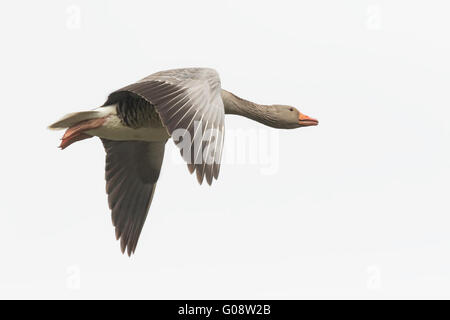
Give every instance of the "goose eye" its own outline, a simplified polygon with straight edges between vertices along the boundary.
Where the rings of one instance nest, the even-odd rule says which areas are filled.
[[[293,111],[293,108],[288,109],[291,111]]]

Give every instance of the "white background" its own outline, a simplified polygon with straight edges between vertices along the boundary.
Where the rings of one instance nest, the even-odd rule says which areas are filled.
[[[5,1],[0,4],[1,68],[1,123],[2,153],[0,171],[0,298],[306,298],[450,298],[450,206],[449,201],[450,75],[449,6],[447,1],[324,1],[73,1]],[[223,165],[220,178],[212,187],[200,186],[183,165],[176,164],[170,155],[175,146],[169,141],[159,184],[135,256],[122,256],[111,223],[104,187],[104,152],[98,138],[79,142],[62,152],[57,149],[61,132],[48,131],[45,127],[66,113],[100,106],[110,92],[159,70],[190,66],[213,67],[219,71],[224,88],[255,102],[290,104],[321,121],[319,127],[277,131],[278,145],[271,149],[278,157],[276,174],[262,174],[260,164]],[[275,131],[244,118],[226,117],[227,130],[240,128]]]

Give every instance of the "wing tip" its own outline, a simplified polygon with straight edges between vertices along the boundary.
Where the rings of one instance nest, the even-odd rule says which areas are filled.
[[[135,252],[137,244],[137,242],[133,242],[132,240],[128,240],[124,238],[126,237],[121,236],[119,232],[119,238],[118,236],[117,240],[120,240],[120,248],[123,255],[126,253],[127,256],[131,258],[131,257]],[[118,228],[116,228],[116,238],[117,236],[117,232]]]

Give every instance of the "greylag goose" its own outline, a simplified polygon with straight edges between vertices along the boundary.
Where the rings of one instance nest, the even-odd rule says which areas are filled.
[[[318,125],[318,121],[299,112],[296,108],[285,105],[261,105],[242,99],[231,93],[222,89],[219,76],[215,70],[207,68],[186,68],[159,72],[111,93],[104,105],[93,110],[69,114],[51,125],[49,129],[66,129],[59,148],[64,149],[74,142],[96,136],[100,138],[106,151],[106,190],[117,240],[120,240],[122,253],[127,252],[129,256],[135,251],[140,234],[147,216],[161,168],[166,141],[171,137],[180,149],[181,155],[186,161],[190,173],[196,172],[196,176],[200,185],[205,178],[209,185],[218,178],[224,140],[224,114],[241,115],[271,127],[288,129]]]

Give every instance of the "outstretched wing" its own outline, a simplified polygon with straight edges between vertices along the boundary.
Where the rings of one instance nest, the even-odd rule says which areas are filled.
[[[112,221],[116,231],[116,238],[120,240],[122,253],[124,253],[126,249],[129,256],[134,253],[141,232],[151,203],[159,175],[164,154],[164,150],[165,142],[123,141],[114,141],[103,139],[102,140],[106,153],[106,188],[109,206],[112,212]]]
[[[212,183],[213,178],[218,179],[224,139],[224,109],[221,94],[221,88],[219,76],[215,70],[206,68],[189,68],[187,69],[177,69],[159,72],[149,76],[131,85],[125,87],[112,93],[105,104],[110,104],[121,99],[124,95],[129,94],[137,95],[155,106],[163,123],[166,127],[181,151],[182,157],[186,160],[190,173],[195,171],[200,185],[205,176],[208,184]]]

